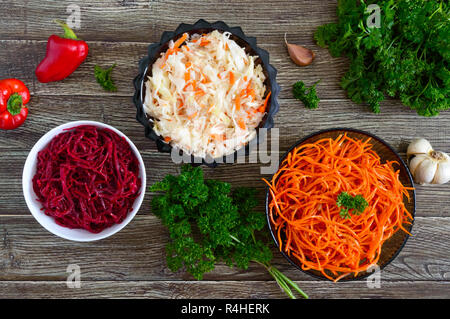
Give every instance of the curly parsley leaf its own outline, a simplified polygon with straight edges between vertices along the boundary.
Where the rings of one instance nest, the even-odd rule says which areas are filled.
[[[358,195],[352,196],[346,192],[343,192],[337,196],[337,207],[342,207],[340,212],[340,216],[345,219],[351,218],[350,213],[354,215],[361,215],[368,206],[368,203],[362,195]]]

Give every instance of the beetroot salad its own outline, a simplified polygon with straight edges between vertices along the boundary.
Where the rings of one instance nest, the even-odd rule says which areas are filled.
[[[83,229],[96,234],[115,224],[121,223],[132,209],[134,202],[138,196],[141,186],[141,180],[139,176],[139,162],[127,141],[112,130],[89,125],[85,125],[72,128],[58,135],[42,150],[38,154],[36,173],[33,178],[33,188],[45,214],[54,218],[57,224],[73,229]]]

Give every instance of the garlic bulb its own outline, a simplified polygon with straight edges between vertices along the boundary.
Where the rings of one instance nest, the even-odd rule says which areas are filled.
[[[409,161],[409,167],[415,181],[420,184],[443,184],[450,181],[450,156],[445,153],[436,151],[433,150],[431,144],[424,138],[414,140],[408,147],[407,152],[407,157]]]

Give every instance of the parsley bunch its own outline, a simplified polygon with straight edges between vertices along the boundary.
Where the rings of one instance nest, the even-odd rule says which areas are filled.
[[[442,110],[450,109],[450,72],[449,68],[450,56],[450,8],[448,0],[381,0],[373,1],[339,0],[337,10],[338,22],[322,25],[316,30],[314,37],[318,46],[327,47],[333,57],[346,56],[350,61],[350,68],[341,80],[341,86],[346,90],[349,97],[356,103],[367,102],[374,113],[380,113],[380,102],[384,100],[386,95],[400,99],[404,105],[408,106],[422,116],[435,116]],[[368,5],[374,3],[380,7],[380,28],[366,26],[366,21],[372,12],[366,12]]]
[[[337,196],[337,207],[343,207],[340,212],[340,216],[345,219],[351,219],[350,212],[354,215],[358,215],[362,214],[367,207],[368,203],[362,195],[352,196],[346,192],[343,192]]]
[[[320,100],[317,95],[316,89],[316,85],[321,81],[319,79],[314,85],[309,88],[308,89],[304,83],[305,82],[300,81],[296,82],[293,86],[293,94],[295,98],[303,102],[305,106],[306,107],[310,109],[316,109]]]
[[[161,219],[162,223],[169,229],[170,241],[166,247],[168,269],[175,272],[183,268],[198,280],[202,279],[204,274],[214,269],[216,263],[222,261],[231,267],[235,266],[246,270],[250,262],[257,262],[266,268],[279,285],[291,298],[295,298],[292,288],[306,298],[306,294],[292,281],[270,264],[272,253],[266,242],[258,238],[257,234],[265,227],[266,222],[264,214],[253,211],[257,204],[256,196],[256,190],[251,188],[237,188],[232,191],[229,183],[213,180],[204,180],[202,168],[189,165],[183,165],[179,176],[167,175],[163,180],[152,185],[149,191],[162,192],[152,198],[152,209],[154,214]]]

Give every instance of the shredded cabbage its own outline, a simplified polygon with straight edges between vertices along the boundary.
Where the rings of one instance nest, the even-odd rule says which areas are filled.
[[[146,82],[146,94],[144,105],[147,114],[154,119],[154,130],[158,135],[163,136],[165,141],[189,154],[204,158],[208,155],[215,158],[232,153],[246,144],[256,135],[256,129],[264,116],[270,93],[263,99],[267,89],[264,84],[265,76],[261,65],[254,63],[258,56],[251,56],[230,37],[231,33],[215,31],[208,34],[195,34],[191,36],[187,34],[175,42],[171,41],[167,52],[163,53],[152,66],[152,74]]]

